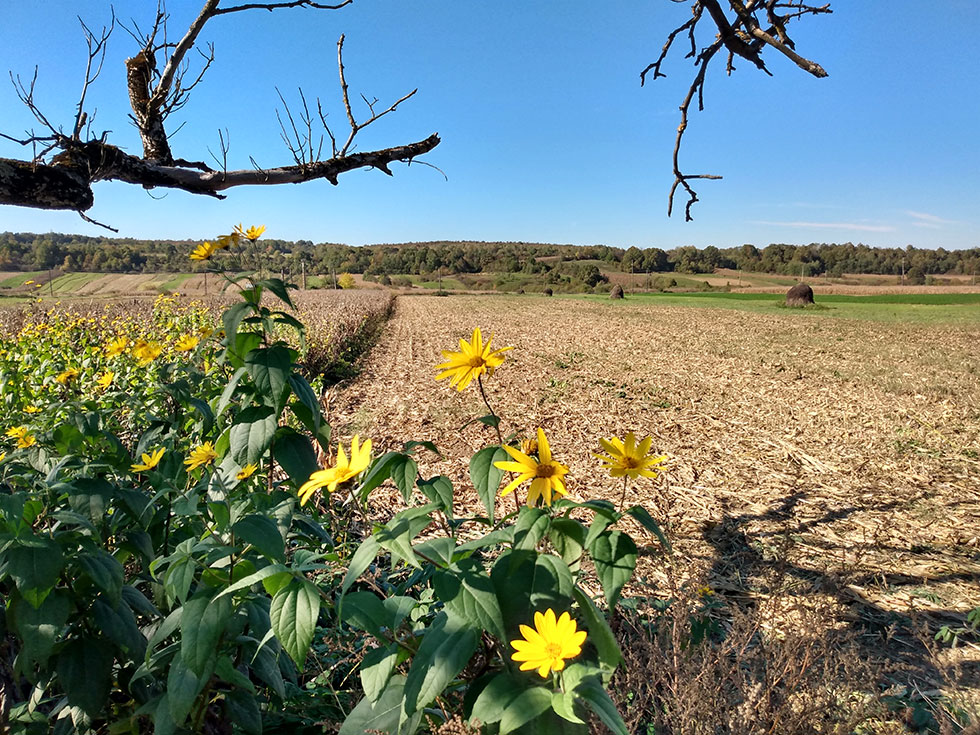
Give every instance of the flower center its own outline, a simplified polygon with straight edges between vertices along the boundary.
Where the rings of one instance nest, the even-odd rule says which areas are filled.
[[[624,468],[630,469],[635,468],[639,466],[639,459],[627,455],[622,458],[622,464]]]
[[[545,652],[547,656],[551,659],[559,659],[563,657],[561,655],[562,651],[562,646],[558,643],[553,642],[545,644]]]
[[[469,366],[473,368],[477,368],[484,367],[486,363],[483,357],[479,355],[475,355],[469,359]]]
[[[555,467],[551,464],[538,464],[535,471],[535,477],[540,478],[551,478],[555,473]]]

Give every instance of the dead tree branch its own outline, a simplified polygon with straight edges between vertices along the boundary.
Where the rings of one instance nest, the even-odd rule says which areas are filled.
[[[293,155],[293,165],[260,168],[250,156],[254,169],[227,170],[228,134],[220,133],[219,171],[201,163],[174,157],[165,124],[169,115],[182,107],[216,58],[212,45],[199,49],[202,31],[212,18],[243,11],[300,8],[335,10],[351,4],[352,0],[329,4],[300,0],[220,5],[224,0],[206,0],[180,40],[173,44],[167,39],[167,7],[159,0],[151,28],[144,34],[134,20],[131,28],[122,25],[140,46],[138,53],[126,60],[128,94],[132,115],[143,144],[142,156],[132,155],[106,141],[107,133],[96,139],[87,134],[93,117],[85,108],[88,90],[99,76],[105,62],[107,43],[116,23],[114,14],[110,25],[96,35],[82,22],[88,52],[83,87],[69,135],[53,125],[35,103],[36,69],[29,84],[10,73],[19,98],[47,132],[39,134],[29,130],[23,138],[1,133],[2,138],[43,150],[28,160],[0,159],[0,204],[83,212],[93,205],[92,183],[108,180],[122,181],[147,188],[168,188],[219,198],[225,190],[237,186],[274,185],[324,179],[336,185],[341,174],[361,168],[374,168],[391,176],[390,163],[411,162],[434,149],[441,141],[436,133],[416,142],[365,152],[351,153],[355,135],[415,94],[414,90],[380,112],[364,97],[371,116],[363,122],[357,122],[351,106],[342,60],[343,35],[337,46],[343,102],[351,129],[346,142],[338,149],[335,136],[326,125],[326,115],[317,99],[317,115],[331,141],[332,158],[321,160],[324,138],[314,141],[314,119],[301,89],[302,112],[296,120],[286,106],[288,125],[278,116],[283,138]],[[195,48],[204,60],[197,74],[189,77],[187,54]]]
[[[670,32],[658,58],[640,73],[641,87],[645,84],[647,74],[653,70],[653,80],[665,76],[662,67],[677,37],[686,31],[691,47],[685,58],[693,58],[697,72],[680,107],[681,120],[678,126],[673,153],[673,168],[674,180],[668,196],[668,217],[672,214],[675,193],[680,186],[688,195],[684,220],[692,221],[691,208],[699,198],[689,182],[698,179],[722,179],[718,174],[684,174],[681,168],[679,158],[683,138],[688,126],[688,112],[693,99],[697,94],[699,112],[704,109],[704,85],[708,65],[722,48],[728,51],[727,71],[729,76],[734,69],[733,61],[735,56],[748,60],[763,72],[771,75],[760,54],[769,46],[780,52],[800,68],[818,78],[829,76],[821,65],[798,54],[786,28],[790,21],[806,16],[831,13],[830,3],[816,6],[800,0],[694,0],[691,18]],[[695,33],[705,17],[710,19],[708,26],[715,37],[698,53]]]

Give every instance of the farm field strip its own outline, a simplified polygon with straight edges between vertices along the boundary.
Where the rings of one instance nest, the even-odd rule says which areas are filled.
[[[958,620],[976,602],[980,507],[980,324],[925,328],[914,324],[826,319],[785,311],[769,314],[659,306],[633,299],[623,304],[529,297],[424,297],[399,298],[394,316],[360,377],[334,394],[329,416],[338,434],[372,436],[378,451],[398,448],[405,439],[432,440],[443,450],[443,459],[428,456],[422,474],[447,474],[460,487],[470,487],[465,462],[474,450],[495,442],[493,430],[477,425],[446,431],[486,412],[476,391],[461,393],[433,380],[441,349],[452,349],[478,325],[496,346],[516,346],[487,385],[491,403],[504,420],[501,430],[529,437],[538,425],[546,429],[556,458],[570,467],[570,491],[581,497],[605,497],[618,503],[621,487],[604,478],[591,454],[598,450],[598,439],[631,431],[654,436],[654,450],[671,455],[670,487],[677,504],[672,526],[692,574],[704,573],[713,588],[744,596],[762,595],[767,567],[780,549],[806,594],[833,587],[841,605],[851,598],[871,618],[914,607],[928,612],[936,623]],[[653,509],[659,485],[635,484],[636,500]],[[656,577],[655,563],[646,558],[646,573]]]

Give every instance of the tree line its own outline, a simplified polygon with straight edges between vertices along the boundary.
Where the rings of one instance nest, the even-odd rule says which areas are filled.
[[[911,283],[932,274],[975,274],[980,264],[980,248],[960,250],[905,248],[873,248],[863,244],[771,244],[762,248],[749,244],[731,248],[681,246],[667,250],[656,248],[563,245],[517,242],[443,241],[351,246],[342,244],[262,239],[256,250],[222,254],[224,267],[246,269],[256,267],[295,274],[302,272],[327,274],[358,273],[373,276],[404,274],[535,273],[586,271],[592,279],[599,270],[638,273],[709,273],[719,268],[805,277],[851,273],[898,275],[904,273]],[[57,268],[69,272],[185,272],[206,267],[188,260],[188,254],[201,240],[144,240],[49,233],[45,234],[0,232],[0,271],[31,271]]]

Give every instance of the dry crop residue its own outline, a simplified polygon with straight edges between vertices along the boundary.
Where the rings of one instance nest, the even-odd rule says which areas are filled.
[[[571,467],[569,490],[580,498],[605,497],[618,503],[622,486],[603,475],[591,453],[598,451],[598,439],[628,432],[654,436],[654,449],[671,456],[672,529],[688,569],[700,569],[714,590],[742,599],[764,599],[773,559],[782,559],[783,577],[805,594],[830,592],[844,614],[883,622],[891,611],[922,610],[933,625],[959,622],[976,598],[980,520],[980,327],[946,329],[846,320],[804,320],[789,312],[763,315],[727,310],[598,303],[529,297],[404,297],[360,377],[333,397],[331,420],[339,434],[372,437],[378,452],[398,448],[405,439],[433,440],[444,457],[423,456],[422,473],[450,475],[464,502],[476,503],[467,472],[469,455],[497,439],[491,428],[460,425],[486,412],[474,385],[462,394],[434,378],[441,349],[453,349],[478,326],[500,346],[516,346],[487,386],[490,400],[503,419],[502,430],[529,437],[539,425],[547,431],[555,458]],[[646,480],[632,484],[633,499],[654,509],[661,486]],[[642,559],[654,578],[657,559]]]

